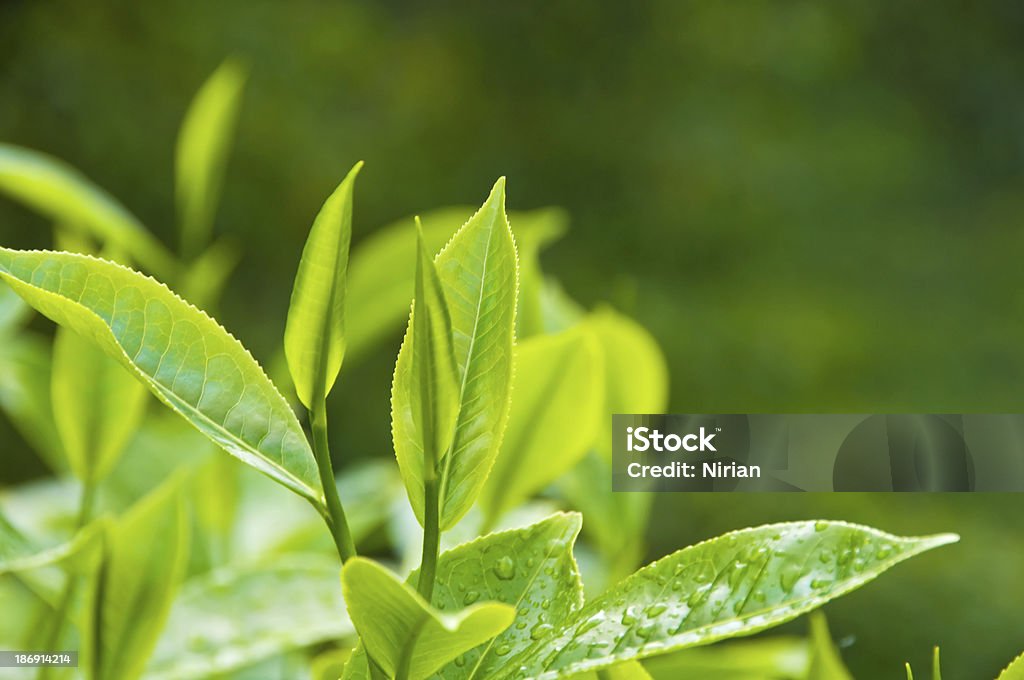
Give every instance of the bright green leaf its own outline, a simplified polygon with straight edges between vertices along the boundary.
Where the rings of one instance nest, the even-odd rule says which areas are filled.
[[[577,463],[593,445],[600,421],[599,417],[604,385],[600,377],[602,358],[593,336],[584,329],[574,329],[557,335],[537,336],[516,345],[514,395],[507,428],[500,452],[482,494],[481,503],[486,515],[493,520],[562,475]]]
[[[11,573],[31,570],[46,566],[63,563],[91,550],[98,543],[97,539],[104,527],[103,522],[96,522],[79,531],[69,540],[57,545],[43,549],[36,548],[0,513],[0,574]]]
[[[807,676],[807,680],[853,680],[852,676],[846,668],[843,662],[838,650],[833,643],[825,616],[819,611],[813,613],[810,618],[811,657]]]
[[[697,678],[704,680],[804,680],[809,662],[808,642],[801,638],[776,636],[686,649],[650,658],[645,661],[645,667],[656,680],[675,680],[679,678]]]
[[[162,277],[173,277],[177,266],[173,257],[160,242],[156,240],[126,208],[75,170],[61,161],[42,153],[8,144],[0,144],[0,191],[24,203],[53,220],[71,228],[84,230],[108,244],[122,248],[146,269]]]
[[[0,345],[0,406],[18,431],[43,459],[51,469],[58,472],[66,469],[67,463],[56,427],[51,399],[51,344],[31,333],[20,333],[13,337],[4,338]]]
[[[941,680],[941,673],[940,650],[937,645],[933,650],[933,663],[932,674],[933,680]]]
[[[567,215],[559,209],[547,209],[528,213],[522,217],[514,216],[512,220],[518,249],[520,279],[519,308],[517,315],[517,334],[520,339],[549,331],[545,318],[545,291],[546,283],[540,265],[539,256],[542,249],[565,234],[568,221]]]
[[[100,564],[86,599],[86,611],[90,612],[82,645],[87,678],[91,680],[133,680],[141,675],[171,609],[171,605],[187,565],[188,528],[181,491],[181,479],[173,478],[129,510],[107,533]]]
[[[241,102],[241,96],[246,79],[246,71],[237,61],[229,59],[218,67],[196,94],[187,112],[178,136],[175,161],[175,190],[181,230],[183,252],[190,257],[204,249],[209,239],[220,194],[228,155]]]
[[[215,310],[229,278],[238,263],[240,252],[233,242],[227,239],[221,239],[215,242],[194,259],[183,274],[180,284],[180,288],[183,297],[199,308],[211,312]]]
[[[141,421],[145,407],[147,395],[145,387],[119,363],[107,355],[93,342],[66,328],[59,328],[54,341],[52,376],[52,397],[55,421],[71,471],[81,480],[91,484],[103,479],[114,465]]]
[[[346,563],[342,571],[343,591],[350,616],[371,658],[387,673],[416,680],[428,677],[450,661],[499,634],[511,624],[516,611],[508,605],[491,602],[473,605],[456,613],[442,613],[422,599],[412,587],[402,582],[384,567],[364,558],[353,558]]]
[[[652,680],[652,677],[638,661],[632,660],[611,666],[600,671],[590,671],[570,676],[571,680]]]
[[[324,204],[315,220],[304,248],[293,288],[285,333],[285,353],[298,396],[302,403],[310,409],[315,394],[321,393],[325,396],[329,393],[341,368],[346,346],[345,323],[346,280],[351,232],[353,189],[355,180],[362,166],[361,162],[356,164]]]
[[[16,251],[0,248],[0,277],[11,285],[27,302],[54,321],[94,340],[108,353],[132,371],[156,396],[223,449],[322,507],[323,494],[312,453],[294,413],[244,347],[213,320],[153,280],[119,265],[87,256],[45,251]]]
[[[145,674],[146,680],[204,678],[231,671],[284,652],[352,635],[353,629],[346,615],[336,559],[320,555],[297,554],[276,558],[273,563],[226,567],[186,582],[171,611],[169,619]]]
[[[18,329],[31,313],[31,309],[8,285],[0,283],[0,336],[5,336]]]
[[[504,209],[504,180],[500,178],[483,206],[455,235],[435,260],[450,311],[456,360],[459,372],[459,414],[450,451],[441,462],[440,525],[442,530],[450,528],[467,512],[476,499],[496,456],[507,421],[510,399],[517,271],[515,246]],[[404,396],[412,394],[412,347],[406,342],[399,353],[392,392],[392,426],[396,455],[402,463],[406,485],[412,507],[422,524],[424,511],[423,462],[417,448],[418,434],[411,428],[413,403]]]
[[[958,540],[953,534],[910,539],[897,537],[872,529],[839,522],[818,521],[777,524],[737,531],[682,550],[645,567],[592,602],[552,636],[507,662],[508,671],[499,677],[548,679],[607,667],[622,661],[649,656],[756,632],[780,624],[867,583],[888,568],[916,554]],[[605,644],[611,639],[617,641],[613,647]]]
[[[997,680],[1024,680],[1024,654],[1017,657],[1007,668],[1002,671]]]

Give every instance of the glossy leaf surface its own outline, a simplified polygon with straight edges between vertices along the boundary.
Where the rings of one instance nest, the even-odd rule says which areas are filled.
[[[454,236],[435,261],[448,304],[452,323],[454,351],[459,373],[459,411],[450,452],[441,463],[440,524],[442,530],[452,527],[475,502],[497,453],[506,424],[510,399],[517,272],[515,246],[504,209],[504,180],[499,180],[484,205]],[[412,394],[412,346],[405,342],[397,360],[392,395],[392,424],[394,444],[413,509],[422,524],[424,501],[422,456],[418,455],[417,434],[412,426],[412,402],[402,396]]]
[[[176,269],[174,258],[125,207],[73,168],[55,158],[33,150],[6,144],[0,144],[0,191],[25,204],[49,218],[70,228],[83,230],[108,244],[121,248],[144,267],[155,274],[166,277],[173,275]]]
[[[345,352],[345,309],[348,260],[351,235],[352,207],[354,182],[362,166],[358,162],[325,202],[315,220],[303,250],[293,289],[287,319],[284,344],[288,364],[299,399],[308,408],[312,408],[314,393],[328,394],[339,373]]]
[[[336,559],[319,555],[294,554],[276,558],[273,563],[225,567],[187,582],[176,600],[145,677],[167,679],[205,678],[237,669],[278,654],[350,635],[353,629],[346,615]]]
[[[899,538],[873,529],[837,522],[818,521],[771,525],[738,531],[686,548],[643,568],[589,604],[555,634],[507,663],[508,670],[499,677],[548,679],[607,667],[621,661],[650,656],[758,631],[782,623],[861,586],[894,565],[914,555],[957,540],[956,536],[946,535],[918,538]]]
[[[196,94],[187,112],[178,137],[175,158],[175,186],[177,206],[182,233],[183,251],[190,257],[205,248],[209,238],[220,193],[227,159],[237,118],[246,77],[245,69],[235,60],[227,60],[213,73]]]
[[[82,255],[44,251],[14,251],[0,248],[0,277],[12,286],[27,302],[54,321],[89,338],[128,369],[161,400],[225,450],[320,506],[323,495],[313,455],[293,411],[243,346],[214,321],[153,280],[117,264]]]
[[[485,486],[481,501],[485,514],[492,519],[499,517],[535,492],[560,477],[577,463],[593,445],[600,421],[599,417],[604,385],[600,377],[602,362],[600,351],[592,335],[582,328],[555,335],[536,336],[516,345],[516,367],[512,405],[508,425],[500,452]]]
[[[131,680],[140,677],[170,611],[171,605],[187,565],[188,528],[179,479],[172,479],[144,499],[119,520],[106,535],[100,564],[86,600],[86,611],[91,613],[83,642],[84,663],[89,680]]]
[[[509,626],[516,611],[507,605],[491,602],[472,605],[458,612],[443,613],[424,601],[412,587],[402,582],[384,567],[364,558],[353,558],[346,563],[342,571],[343,590],[349,614],[369,655],[391,676],[398,674],[416,680],[428,677],[451,660],[499,634]]]

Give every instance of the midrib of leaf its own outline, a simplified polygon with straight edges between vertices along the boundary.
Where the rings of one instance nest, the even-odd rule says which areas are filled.
[[[144,370],[135,362],[144,345],[146,325],[143,321],[140,349],[134,357],[130,357],[113,330],[113,322],[116,311],[116,298],[124,288],[118,286],[114,294],[115,301],[110,310],[111,320],[106,319],[79,301],[87,287],[85,283],[77,297],[48,290],[30,281],[41,264],[37,264],[30,271],[29,281],[25,281],[9,272],[6,268],[0,266],[0,272],[6,272],[21,285],[31,287],[35,293],[58,304],[71,303],[82,313],[99,321],[126,361],[127,367],[143,380],[156,387],[157,396],[170,408],[183,417],[195,416],[222,435],[226,439],[236,443],[240,448],[249,452],[258,468],[266,464],[271,466],[287,480],[291,482],[290,488],[301,495],[317,501],[317,510],[322,512],[323,497],[283,466],[285,437],[282,436],[278,452],[279,462],[265,456],[250,444],[226,429],[224,424],[213,420],[196,407],[177,396],[173,385],[184,362],[178,367],[174,379],[169,386]],[[183,300],[177,298],[192,311],[211,323],[220,327],[215,321],[204,312]],[[88,260],[99,262],[135,273],[123,265],[98,259],[90,255],[78,255]],[[209,356],[204,335],[200,330],[199,336],[203,341],[206,366],[217,356],[229,356],[222,353]],[[167,286],[146,275],[139,275],[158,285],[173,297],[177,297]],[[232,342],[244,353],[251,355],[232,334],[224,329]],[[169,332],[166,346],[156,367],[161,367],[165,355],[170,349],[170,339],[173,334]],[[197,404],[201,402],[210,381],[204,378],[200,395],[197,400]],[[225,419],[241,399],[240,395],[235,404],[225,412]],[[20,252],[45,255],[48,251],[20,251]],[[268,430],[263,439],[271,432],[272,424],[268,418]],[[171,329],[183,319],[174,319]],[[98,275],[94,273],[89,273],[89,277]]]
[[[459,403],[459,414],[456,422],[460,424],[466,388],[471,367],[475,357],[475,349],[484,295],[484,284],[487,275],[488,265],[491,256],[490,247],[496,224],[496,210],[492,210],[482,262],[482,267],[479,282],[472,334],[470,336],[465,366],[460,384]],[[444,508],[447,503],[448,486],[452,462],[461,442],[460,435],[461,427],[457,426],[452,442],[446,455],[444,467],[440,482],[439,493],[440,502],[439,511],[439,522],[444,516]]]
[[[551,559],[559,546],[552,546],[552,548],[545,550],[545,559],[537,561],[537,568],[533,571],[529,580],[514,604],[517,612],[525,596],[542,571],[547,560]],[[492,638],[486,645],[475,666],[466,680],[473,680],[490,651],[494,644],[497,638]],[[581,598],[579,596],[579,582],[577,577],[577,600],[578,606],[582,606]],[[575,560],[570,549],[570,559]]]

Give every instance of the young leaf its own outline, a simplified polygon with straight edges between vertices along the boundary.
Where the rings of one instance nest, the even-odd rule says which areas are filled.
[[[12,286],[29,304],[59,324],[95,341],[103,350],[123,364],[160,399],[220,447],[323,508],[323,493],[313,456],[294,413],[248,352],[224,328],[153,280],[117,264],[82,255],[44,251],[17,251],[0,248],[0,278]]]
[[[66,471],[67,463],[56,427],[51,399],[51,344],[31,333],[22,333],[12,337],[4,338],[0,345],[0,407],[14,426],[53,471]]]
[[[819,610],[810,615],[810,636],[812,651],[807,680],[853,680],[852,676],[846,668],[837,649],[833,643],[825,616]]]
[[[941,680],[940,648],[937,646],[933,648],[933,661],[932,674],[933,680]]]
[[[314,395],[321,391],[324,396],[329,393],[340,370],[345,352],[345,321],[346,279],[351,232],[353,185],[362,166],[361,162],[356,164],[324,204],[315,220],[304,248],[293,288],[285,332],[285,353],[299,399],[308,408],[312,408]]]
[[[54,221],[76,229],[81,229],[101,239],[104,243],[122,248],[147,270],[164,277],[173,277],[177,266],[173,257],[124,206],[68,165],[43,153],[7,144],[0,144],[0,191],[26,204]]]
[[[1024,654],[1020,655],[998,676],[997,680],[1024,680]]]
[[[656,679],[697,678],[704,680],[805,680],[809,662],[808,642],[803,638],[775,636],[742,641],[720,643],[704,647],[690,648],[647,659],[643,664]]]
[[[145,408],[147,393],[145,387],[116,361],[108,356],[93,342],[66,328],[59,328],[54,340],[52,378],[52,396],[55,420],[71,470],[79,480],[92,484],[106,477],[141,421]]]
[[[208,242],[219,197],[231,141],[237,120],[241,97],[246,78],[245,69],[236,61],[230,59],[221,64],[197,92],[186,114],[177,141],[175,163],[175,190],[181,230],[183,252],[190,257],[204,249]]]
[[[86,599],[89,624],[85,628],[83,647],[87,677],[91,680],[133,680],[141,675],[169,613],[174,596],[187,566],[187,524],[179,479],[172,478],[125,514],[107,534],[100,565]]]
[[[278,558],[271,564],[226,567],[186,582],[174,604],[154,654],[146,669],[146,680],[179,680],[207,678],[229,672],[272,656],[351,635],[354,630],[345,613],[336,559],[314,554],[297,554]]]
[[[504,180],[500,178],[483,206],[455,235],[435,260],[451,316],[455,357],[459,373],[459,411],[450,452],[441,461],[440,490],[440,529],[446,530],[455,524],[475,502],[499,447],[507,419],[510,396],[517,272],[515,246],[504,209]],[[394,444],[412,506],[421,524],[424,516],[423,460],[418,451],[419,434],[412,428],[414,404],[412,400],[413,360],[411,342],[404,342],[397,360],[392,393],[392,423]]]
[[[861,586],[894,565],[914,555],[957,540],[957,536],[945,535],[917,538],[900,538],[869,528],[837,522],[789,522],[742,530],[686,548],[642,569],[589,604],[551,636],[509,661],[501,678],[533,678],[544,680],[589,670],[598,670],[629,659],[641,658],[763,630],[793,618]]]
[[[517,337],[523,338],[549,331],[545,321],[544,300],[544,289],[546,284],[539,260],[540,251],[550,243],[562,237],[567,230],[568,218],[563,211],[556,209],[534,211],[514,220],[516,227],[514,231],[517,242],[520,273],[519,309],[517,315]]]
[[[601,356],[592,335],[582,328],[553,335],[535,337],[516,345],[515,360],[514,397],[501,450],[481,495],[481,505],[491,522],[535,492],[561,476],[576,464],[593,444],[599,424],[599,410],[603,400],[603,382],[600,378]]]
[[[8,286],[0,283],[0,336],[6,336],[10,334],[23,324],[31,312],[31,308]]]
[[[611,666],[600,671],[590,671],[570,676],[571,680],[652,680],[652,677],[638,661],[632,660]]]
[[[104,528],[103,522],[95,522],[76,533],[71,539],[52,547],[41,549],[35,547],[0,513],[0,575],[36,569],[65,562],[91,550],[98,543],[97,539]]]
[[[343,591],[349,614],[370,657],[389,675],[418,680],[428,677],[453,659],[502,632],[511,624],[516,611],[508,605],[492,602],[477,604],[456,613],[442,613],[423,600],[413,588],[403,583],[386,569],[365,558],[354,558],[345,563],[342,572]]]

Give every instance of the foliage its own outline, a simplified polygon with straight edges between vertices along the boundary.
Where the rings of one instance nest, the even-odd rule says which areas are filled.
[[[353,259],[351,287],[347,277],[356,166],[327,200],[314,223],[298,267],[282,346],[296,395],[309,414],[309,439],[291,404],[244,346],[212,318],[156,280],[121,263],[78,252],[0,248],[0,280],[32,308],[61,326],[52,352],[38,352],[36,381],[48,368],[54,388],[47,404],[36,385],[0,402],[34,439],[56,471],[70,470],[77,480],[15,490],[9,505],[53,512],[55,527],[30,540],[13,520],[0,522],[0,567],[10,573],[0,586],[20,595],[24,612],[46,620],[44,647],[79,637],[89,680],[204,677],[213,673],[267,673],[265,664],[306,665],[313,646],[330,645],[315,664],[319,672],[334,673],[341,649],[355,647],[342,672],[347,678],[647,678],[641,661],[772,628],[859,588],[903,560],[958,539],[950,534],[906,539],[848,522],[808,520],[741,529],[674,552],[637,571],[650,500],[645,494],[610,495],[607,426],[611,412],[659,412],[666,402],[667,374],[658,346],[640,326],[606,307],[588,313],[543,275],[537,253],[564,228],[557,212],[534,213],[518,232],[516,213],[507,213],[504,177],[461,227],[443,219],[411,222]],[[0,188],[79,234],[67,247],[88,251],[93,242],[215,305],[224,276],[203,287],[199,272],[229,268],[211,227],[243,76],[228,64],[203,88],[182,129],[177,174],[183,254],[173,256],[117,202],[60,162],[14,147],[0,148]],[[400,320],[411,298],[413,302],[392,383],[392,435],[397,467],[422,546],[421,567],[404,578],[387,566],[389,552],[409,549],[380,535],[385,518],[401,500],[386,474],[337,480],[328,446],[326,400],[341,370],[351,329],[369,339]],[[286,535],[254,547],[236,544],[258,511],[245,503],[250,490]],[[841,665],[821,619],[814,624],[808,673],[835,674]],[[587,599],[574,545],[584,526],[597,555],[597,596]],[[39,339],[19,326],[26,311],[4,293],[0,331],[30,343]],[[179,417],[171,422],[144,410],[142,385]],[[389,296],[383,311],[354,295],[374,296],[378,286]],[[538,514],[537,495],[556,506],[584,511]],[[45,500],[69,488],[77,492],[56,507]],[[39,643],[33,630],[23,630],[19,643]],[[309,527],[319,519],[328,529],[310,537]],[[40,414],[59,408],[53,423]]]

